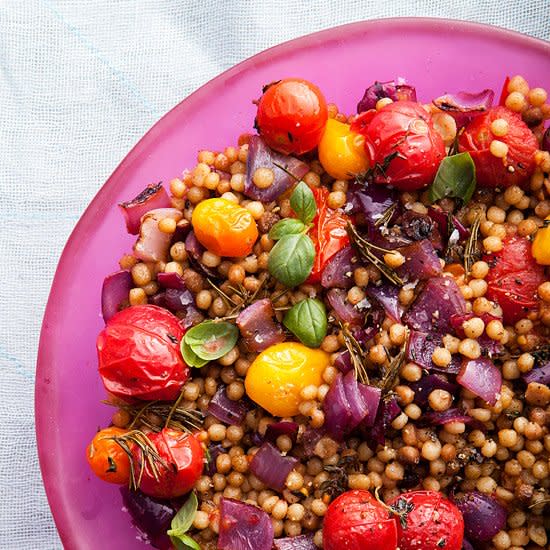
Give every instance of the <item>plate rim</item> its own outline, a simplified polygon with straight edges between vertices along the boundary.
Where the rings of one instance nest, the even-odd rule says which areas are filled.
[[[48,434],[53,429],[48,417],[46,400],[40,394],[40,388],[55,370],[55,363],[49,360],[50,327],[54,326],[58,311],[56,296],[59,290],[62,273],[72,249],[92,224],[92,213],[101,209],[103,205],[110,205],[110,193],[113,180],[133,163],[140,150],[169,128],[177,111],[191,109],[218,82],[233,77],[251,65],[268,63],[274,55],[279,56],[290,50],[295,51],[310,47],[318,43],[336,38],[344,33],[348,36],[364,32],[375,26],[397,27],[432,30],[437,26],[452,26],[459,31],[493,37],[546,52],[550,55],[550,42],[517,31],[488,24],[456,19],[433,17],[390,17],[357,21],[328,28],[294,38],[263,50],[241,61],[207,81],[160,117],[131,148],[96,193],[79,218],[67,240],[59,257],[42,319],[36,363],[34,400],[35,422],[35,432],[41,476],[54,522],[63,546],[75,547],[78,540],[78,533],[71,524],[63,503],[63,496],[54,488],[54,476],[47,474],[52,468],[47,446]]]

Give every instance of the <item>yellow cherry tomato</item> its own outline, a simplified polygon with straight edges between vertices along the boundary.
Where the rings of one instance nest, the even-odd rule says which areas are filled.
[[[319,159],[323,167],[332,177],[342,180],[347,180],[352,178],[356,175],[367,170],[369,166],[369,161],[364,146],[364,137],[350,130],[350,125],[332,119],[328,119],[325,130],[318,147],[318,151]]]
[[[250,254],[258,237],[258,231],[256,223],[250,212],[244,208],[224,198],[211,198],[201,202],[195,207],[192,217],[192,225],[196,236],[200,243],[210,251],[220,256],[241,257]]]
[[[301,390],[309,385],[321,386],[323,370],[329,365],[329,354],[321,350],[309,348],[299,343],[287,342],[271,346],[259,355],[248,369],[245,381],[246,392],[252,400],[275,416],[287,417],[299,414],[300,394]]]
[[[547,216],[542,227],[538,229],[532,244],[532,254],[539,265],[550,265],[550,216]]]

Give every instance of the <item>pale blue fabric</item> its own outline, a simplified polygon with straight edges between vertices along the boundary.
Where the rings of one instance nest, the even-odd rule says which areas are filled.
[[[33,390],[36,352],[42,315],[55,267],[63,246],[81,213],[104,181],[135,142],[163,113],[219,72],[269,46],[320,29],[367,18],[402,16],[434,16],[466,19],[495,24],[548,40],[550,36],[550,0],[531,0],[525,3],[508,0],[419,0],[415,2],[374,0],[287,0],[250,2],[243,0],[0,0],[0,254],[0,376],[0,549],[49,549],[61,547],[42,487],[34,441]]]

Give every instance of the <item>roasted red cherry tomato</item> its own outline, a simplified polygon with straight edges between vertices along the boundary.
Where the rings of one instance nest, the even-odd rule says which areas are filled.
[[[486,279],[488,286],[486,297],[498,303],[502,309],[505,323],[512,324],[523,318],[531,311],[537,308],[538,304],[537,290],[539,285],[545,281],[544,268],[536,262],[532,255],[530,240],[524,237],[516,236],[504,241],[502,251],[485,256],[484,260],[489,264],[490,269]]]
[[[512,112],[506,107],[499,106],[492,108],[485,113],[476,117],[466,126],[465,130],[459,138],[459,151],[464,152],[469,152],[475,164],[477,183],[482,186],[491,187],[507,187],[513,185],[523,186],[528,182],[536,167],[534,155],[538,148],[538,142],[535,136],[522,119],[520,114]],[[495,136],[491,130],[492,122],[498,119],[506,121],[508,127],[505,135]],[[494,152],[502,155],[503,146],[495,148],[491,152],[491,143],[495,140],[500,141],[507,149],[505,156],[495,156]]]
[[[348,218],[343,214],[328,207],[327,203],[329,192],[327,188],[322,187],[312,189],[317,205],[317,214],[313,222],[313,227],[309,234],[315,245],[315,249],[316,253],[313,267],[307,282],[312,284],[320,281],[322,273],[326,265],[333,256],[340,250],[349,244],[349,237],[346,229],[348,222]]]
[[[380,550],[396,550],[397,544],[397,529],[395,519],[391,517],[386,507],[375,499],[370,492],[363,490],[352,490],[342,494],[331,503],[324,518],[323,529],[323,550],[363,550],[369,548]]]
[[[268,85],[259,101],[257,115],[255,123],[259,133],[270,148],[285,154],[295,154],[300,155],[314,149],[319,143],[328,118],[328,112],[325,99],[318,87],[306,80],[289,78]]]
[[[440,493],[433,491],[413,491],[399,495],[387,504],[397,512],[396,522],[398,533],[398,546],[400,550],[461,550],[464,533],[464,521],[461,513],[457,507]]]
[[[137,399],[150,400],[171,400],[175,399],[189,375],[189,367],[184,363],[180,351],[180,344],[184,331],[178,318],[163,308],[152,305],[140,305],[127,308],[113,316],[108,322],[97,338],[97,346],[100,375],[107,391],[116,396],[125,400]]]
[[[190,491],[202,473],[204,464],[204,451],[201,444],[194,435],[168,428],[156,433],[152,432],[147,435],[162,460],[155,462],[158,475],[157,480],[148,460],[143,460],[142,450],[135,444],[132,450],[133,458],[138,469],[143,464],[143,470],[139,487],[142,492],[153,497],[167,499],[176,498]]]
[[[409,101],[398,101],[385,106],[380,111],[363,113],[352,123],[351,130],[364,134],[366,150],[370,160],[370,168],[374,171],[375,183],[388,184],[402,190],[414,190],[424,188],[432,183],[440,163],[446,154],[443,139],[434,127],[429,113],[418,103]]]

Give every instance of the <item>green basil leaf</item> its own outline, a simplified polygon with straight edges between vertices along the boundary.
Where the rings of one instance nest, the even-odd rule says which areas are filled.
[[[310,188],[305,182],[302,181],[298,183],[293,192],[290,199],[290,204],[293,210],[303,223],[307,225],[314,219],[317,211],[317,207],[314,196]]]
[[[305,345],[313,348],[319,347],[327,333],[327,317],[325,305],[318,299],[307,298],[294,305],[286,314],[283,320],[283,324]]]
[[[271,275],[286,286],[291,287],[297,286],[305,281],[309,275],[313,266],[315,255],[315,249],[311,238],[304,234],[292,234],[290,235],[284,235],[275,245],[270,252],[268,260],[268,269]]]
[[[183,338],[180,345],[181,354],[186,364],[190,367],[200,368],[206,365],[209,361],[200,358],[191,348],[185,341],[185,338]]]
[[[183,535],[180,537],[170,536],[171,541],[174,546],[176,550],[201,550],[200,545],[188,535]]]
[[[287,234],[297,234],[302,233],[305,229],[305,225],[299,220],[292,218],[286,218],[279,221],[273,226],[269,232],[269,238],[273,240],[278,240]]]
[[[239,332],[236,326],[226,321],[205,321],[188,330],[185,335],[183,340],[199,358],[207,361],[218,359],[230,351],[235,345],[238,338]]]
[[[433,183],[429,189],[429,200],[432,202],[445,197],[452,197],[461,199],[464,205],[470,201],[476,186],[476,174],[475,165],[469,151],[455,155],[445,157],[440,164]]]
[[[193,523],[196,512],[198,508],[198,501],[194,492],[191,492],[187,500],[175,515],[171,522],[171,527],[168,531],[167,534],[172,537],[172,536],[180,538],[189,530]]]

